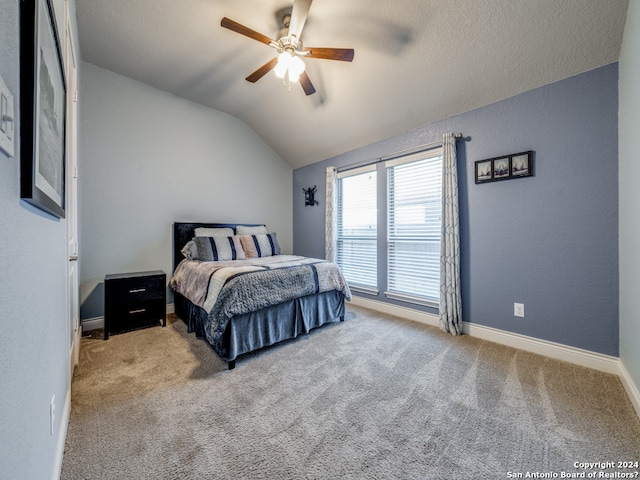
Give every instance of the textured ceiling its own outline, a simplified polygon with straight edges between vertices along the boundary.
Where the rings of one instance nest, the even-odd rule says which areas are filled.
[[[82,60],[242,119],[294,168],[306,165],[435,121],[440,120],[618,60],[628,0],[402,0],[388,1],[352,0],[314,0],[302,36],[305,46],[355,48],[353,63],[314,59],[306,59],[307,71],[318,92],[308,98],[297,83],[289,91],[271,72],[253,85],[243,79],[274,56],[275,49],[219,26],[224,15],[274,39],[278,27],[275,12],[288,4],[287,0],[76,0]]]

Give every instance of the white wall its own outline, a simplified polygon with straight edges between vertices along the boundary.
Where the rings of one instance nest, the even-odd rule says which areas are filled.
[[[3,253],[0,260],[0,316],[2,328],[0,341],[0,479],[48,479],[58,477],[63,450],[68,408],[67,400],[70,389],[69,366],[69,339],[67,315],[67,282],[66,221],[48,216],[20,199],[20,143],[16,140],[14,157],[10,158],[0,152],[0,249]],[[14,96],[16,120],[16,139],[20,132],[19,47],[19,0],[0,0],[0,73]],[[64,39],[65,0],[56,0],[54,4],[60,36]],[[55,394],[56,412],[53,434],[50,433],[49,404]],[[72,22],[72,31],[77,32],[76,24]],[[75,3],[71,0],[72,12]]]
[[[292,251],[292,169],[245,124],[230,115],[191,102],[90,64],[81,63],[79,191],[80,207],[81,318],[85,319],[103,316],[103,282],[105,274],[162,269],[169,275],[172,271],[172,246],[171,229],[173,221],[196,221],[266,223],[270,230],[276,232],[284,252]]]
[[[640,39],[640,1],[630,1],[628,10],[619,65],[619,233],[620,305],[620,357],[625,368],[635,385],[636,390],[640,392],[640,209],[640,191],[638,187],[640,176],[640,164],[638,157],[640,150],[640,137],[637,132],[640,125]]]

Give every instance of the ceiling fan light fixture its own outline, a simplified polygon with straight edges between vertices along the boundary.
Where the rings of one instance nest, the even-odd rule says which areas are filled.
[[[290,83],[291,82],[298,82],[301,74],[305,71],[305,65],[301,58],[294,54],[288,51],[283,51],[278,57],[278,62],[274,69],[274,72],[277,77],[283,79],[286,75]]]
[[[289,65],[289,70],[290,74],[294,74],[294,76],[299,77],[305,69],[305,65],[301,58],[298,56],[294,56],[291,60],[290,64]]]
[[[284,77],[288,70],[293,58],[291,54],[287,51],[283,51],[283,52],[279,54],[278,59],[277,65],[275,66],[274,71],[275,75],[279,78],[284,78]]]
[[[301,58],[294,53],[291,53],[288,49],[279,54],[277,64],[274,69],[275,75],[279,78],[283,78],[287,75],[290,82],[296,82],[305,69],[305,65]]]

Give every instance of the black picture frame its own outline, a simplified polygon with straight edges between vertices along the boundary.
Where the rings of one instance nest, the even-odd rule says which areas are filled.
[[[21,148],[21,198],[40,209],[58,218],[65,217],[66,86],[61,48],[53,6],[51,0],[20,0],[20,58],[21,72],[20,76]]]
[[[475,163],[475,182],[480,183],[493,180],[493,163],[491,158],[487,160],[477,161]]]
[[[533,150],[513,154],[496,157],[475,162],[475,183],[478,184],[518,178],[524,177],[533,176]]]
[[[523,152],[519,154],[515,154],[511,156],[511,168],[510,172],[512,177],[521,177],[532,176],[533,173],[532,168],[532,152],[530,151],[528,152]]]
[[[492,163],[493,176],[494,180],[505,179],[509,177],[510,173],[510,157],[505,157],[495,158]]]

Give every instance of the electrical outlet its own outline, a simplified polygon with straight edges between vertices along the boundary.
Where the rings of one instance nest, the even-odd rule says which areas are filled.
[[[56,415],[55,406],[55,395],[53,395],[50,402],[50,435],[54,435],[54,431],[55,413]]]
[[[520,303],[514,303],[514,316],[524,318],[524,304]]]

